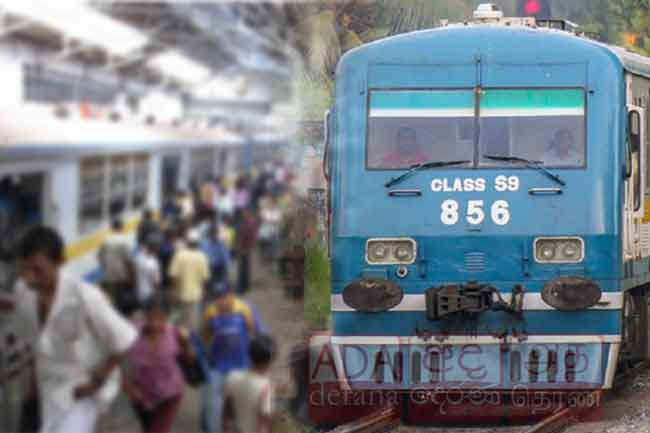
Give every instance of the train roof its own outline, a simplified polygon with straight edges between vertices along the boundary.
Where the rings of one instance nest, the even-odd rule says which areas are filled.
[[[339,62],[339,66],[355,58],[363,53],[371,52],[382,58],[388,58],[396,53],[389,49],[394,44],[399,44],[409,40],[418,41],[439,36],[449,36],[454,34],[472,32],[472,36],[483,42],[492,36],[515,35],[525,35],[529,36],[544,35],[554,36],[549,42],[556,45],[568,42],[576,43],[585,47],[597,47],[609,53],[618,59],[624,69],[634,74],[650,78],[650,58],[632,52],[622,47],[606,44],[569,31],[551,28],[525,25],[494,23],[479,23],[470,22],[466,23],[446,25],[432,29],[421,30],[381,39],[363,45],[347,52]]]
[[[650,78],[650,58],[629,51],[622,47],[607,45],[607,47],[615,53],[620,60],[626,70],[634,74]]]
[[[222,147],[234,147],[242,145],[244,141],[243,137],[221,129],[197,129],[157,125],[147,125],[128,122],[114,122],[98,119],[79,119],[73,118],[61,119],[54,116],[51,108],[34,105],[25,105],[18,107],[8,107],[0,108],[0,152],[4,157],[26,155],[24,156],[51,155],[64,156],[73,153],[113,153],[123,151],[150,151],[168,148],[213,146]]]

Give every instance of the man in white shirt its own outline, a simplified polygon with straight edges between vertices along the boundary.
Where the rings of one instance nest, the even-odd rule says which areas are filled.
[[[109,407],[120,388],[119,366],[125,354],[138,337],[134,327],[116,312],[105,295],[96,287],[62,271],[64,259],[64,242],[55,230],[45,227],[35,227],[28,232],[23,239],[19,255],[20,280],[15,289],[14,298],[15,317],[21,325],[22,336],[31,341],[35,356],[35,376],[41,402],[42,420],[41,433],[93,432],[98,415]]]
[[[584,157],[583,152],[580,152],[574,148],[574,141],[573,134],[567,128],[563,128],[556,131],[550,147],[547,149],[542,158],[545,166],[567,166],[578,167],[584,165]]]
[[[228,374],[224,389],[226,421],[230,421],[231,414],[237,432],[245,433],[270,433],[274,394],[269,372],[276,350],[275,344],[271,337],[264,335],[256,336],[251,342],[249,349],[252,367],[248,370],[236,370]]]
[[[161,278],[161,272],[159,263],[156,256],[156,252],[158,248],[158,244],[156,239],[150,238],[145,240],[143,244],[139,248],[135,258],[136,276],[138,299],[141,305],[160,288]]]

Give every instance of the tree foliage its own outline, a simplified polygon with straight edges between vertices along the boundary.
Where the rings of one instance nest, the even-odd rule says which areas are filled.
[[[630,49],[645,55],[650,56],[650,0],[612,0],[610,7],[611,12],[616,22],[618,38],[617,42]]]
[[[346,0],[338,1],[329,1],[300,5],[303,18],[301,32],[307,39],[302,71],[299,75],[297,87],[305,93],[300,93],[302,120],[316,120],[322,118],[323,109],[331,104],[335,69],[339,59],[346,52],[356,47],[374,40],[416,30],[437,27],[442,19],[457,21],[469,18],[477,5],[486,0]],[[580,25],[582,30],[597,37],[604,42],[625,46],[629,49],[650,56],[650,0],[549,0],[553,17],[567,19]],[[519,0],[492,0],[509,16],[514,16]]]

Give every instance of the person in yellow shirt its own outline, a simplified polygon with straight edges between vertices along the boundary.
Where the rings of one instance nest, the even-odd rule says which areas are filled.
[[[177,300],[180,304],[181,314],[181,320],[185,322],[187,326],[194,328],[198,328],[201,314],[201,302],[203,298],[203,287],[210,277],[209,266],[207,257],[199,248],[200,234],[195,230],[189,230],[187,237],[187,247],[181,249],[174,254],[169,269],[169,275],[173,282]]]

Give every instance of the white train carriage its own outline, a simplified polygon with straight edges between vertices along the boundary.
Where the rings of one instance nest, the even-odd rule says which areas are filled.
[[[0,219],[0,232],[3,236],[19,233],[22,226],[40,222],[58,228],[66,241],[67,267],[91,279],[96,268],[95,251],[101,243],[113,218],[121,216],[128,231],[134,231],[143,208],[160,209],[165,196],[179,190],[188,190],[192,179],[199,181],[214,174],[234,173],[238,168],[243,141],[241,137],[223,131],[137,124],[94,119],[62,119],[55,116],[51,109],[25,106],[18,109],[0,110],[0,211],[4,209],[5,217]],[[1,190],[10,186],[18,191],[9,208]],[[7,219],[7,213],[14,214]]]

